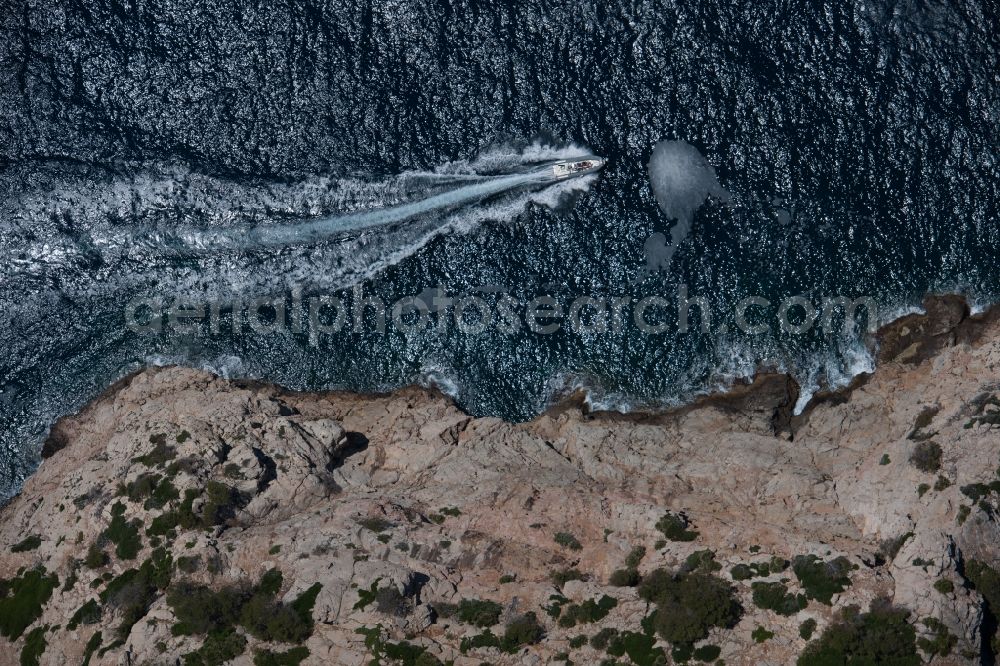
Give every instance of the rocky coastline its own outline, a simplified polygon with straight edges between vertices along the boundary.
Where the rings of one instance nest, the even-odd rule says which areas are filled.
[[[787,375],[768,374],[673,411],[651,414],[588,413],[578,396],[564,401],[527,424],[468,416],[438,392],[410,387],[385,395],[295,393],[255,382],[227,381],[190,368],[155,368],[130,376],[52,428],[40,467],[0,517],[0,664],[547,664],[822,664],[870,642],[892,651],[897,664],[992,664],[997,652],[996,625],[1000,604],[1000,476],[1000,314],[996,308],[974,317],[958,296],[929,297],[923,314],[906,316],[878,331],[878,367],[843,390],[817,395],[799,416],[792,413],[799,389]]]

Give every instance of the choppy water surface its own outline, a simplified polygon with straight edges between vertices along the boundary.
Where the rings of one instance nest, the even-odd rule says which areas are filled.
[[[125,373],[150,363],[184,363],[302,388],[386,389],[412,382],[435,383],[472,413],[528,419],[564,390],[585,385],[598,405],[624,409],[677,403],[768,363],[791,370],[805,387],[842,382],[871,363],[858,335],[782,332],[774,318],[778,303],[788,296],[872,298],[884,319],[914,306],[928,290],[962,291],[983,306],[998,295],[998,39],[990,3],[793,3],[527,2],[489,8],[461,2],[321,3],[107,2],[34,2],[5,17],[4,87],[0,90],[0,382],[0,494],[12,492],[33,467],[46,428]],[[540,333],[528,327],[524,308],[538,296],[550,296],[567,310],[577,297],[630,299],[620,326]],[[494,316],[490,326],[457,327],[442,303],[420,328],[412,308],[399,315],[407,330],[393,328],[391,304],[413,295],[473,297]],[[147,324],[150,311],[178,300],[218,305],[216,324],[149,332],[126,326],[125,303]],[[552,162],[590,153],[609,159],[601,173],[560,183],[536,177]],[[682,287],[712,309],[711,324],[677,333],[677,292]],[[655,144],[691,146],[653,195],[648,168]],[[751,311],[770,331],[750,336],[733,325],[734,307],[754,295],[776,305]],[[356,286],[389,306],[385,334],[371,309],[355,324]],[[637,301],[661,296],[672,306],[648,311],[659,333],[642,332],[631,319]],[[278,298],[255,323],[232,327],[232,305]],[[331,329],[335,296],[346,309],[340,332],[309,327],[309,298],[321,296],[316,322]],[[692,211],[684,187],[714,194]],[[702,157],[715,183],[687,175]],[[273,323],[285,306],[285,330]]]

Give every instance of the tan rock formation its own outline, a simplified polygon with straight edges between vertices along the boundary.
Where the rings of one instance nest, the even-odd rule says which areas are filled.
[[[936,301],[925,319],[911,317],[883,333],[882,363],[876,372],[840,394],[820,396],[802,416],[790,416],[796,389],[783,377],[760,377],[753,385],[661,415],[585,414],[576,404],[561,404],[528,424],[467,416],[441,395],[412,387],[382,396],[292,394],[271,386],[227,381],[190,369],[170,368],[141,371],[54,428],[42,465],[0,515],[0,580],[41,565],[60,580],[35,621],[0,653],[0,664],[16,663],[30,631],[47,625],[41,664],[80,663],[96,630],[103,636],[90,664],[173,663],[202,646],[203,635],[174,635],[175,614],[161,589],[150,593],[135,624],[116,642],[127,602],[103,593],[123,571],[141,566],[158,546],[172,557],[171,587],[185,579],[211,587],[254,583],[270,568],[283,572],[278,598],[290,604],[318,582],[306,663],[361,665],[404,640],[454,664],[543,664],[564,653],[577,664],[597,664],[610,655],[572,638],[595,635],[604,627],[639,633],[650,608],[631,587],[610,587],[608,579],[635,546],[646,546],[638,571],[678,568],[693,552],[711,548],[726,580],[732,566],[811,554],[827,560],[843,555],[853,566],[850,585],[827,605],[815,600],[788,617],[754,606],[749,579],[732,583],[745,612],[734,629],[713,629],[709,639],[728,665],[793,664],[805,645],[798,626],[813,617],[820,633],[845,607],[887,597],[908,609],[921,637],[931,632],[920,620],[936,618],[958,639],[948,655],[932,663],[979,663],[983,601],[963,578],[963,563],[973,559],[997,566],[1000,535],[994,516],[999,442],[993,399],[1000,395],[1000,327],[994,315],[972,320],[948,301],[945,318],[931,321]],[[508,654],[492,647],[461,650],[462,640],[484,632],[445,611],[461,599],[493,600],[502,606],[498,636],[505,622],[533,610],[546,632],[541,641]],[[618,601],[603,619],[566,628],[546,613],[554,594],[578,603],[608,595]],[[692,541],[665,541],[655,525],[667,510],[686,515],[698,537]],[[108,537],[118,506],[125,508],[121,524],[136,519],[141,545],[134,557]],[[927,441],[941,446],[940,470],[922,472],[909,459]],[[250,664],[257,649],[283,651],[292,648],[252,637],[235,663]],[[74,613],[92,598],[101,606],[101,618],[69,628]],[[103,547],[110,563],[91,569],[85,563],[91,543]],[[789,568],[753,581],[786,581],[790,592],[802,591]],[[571,568],[589,578],[555,587],[551,573]],[[987,483],[986,496],[974,503],[960,487]],[[775,635],[760,644],[750,636],[760,626]],[[176,524],[171,533],[161,516],[171,513]],[[939,591],[938,580],[951,580],[953,591]]]

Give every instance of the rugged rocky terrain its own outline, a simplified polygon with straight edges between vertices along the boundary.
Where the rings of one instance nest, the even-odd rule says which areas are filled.
[[[992,663],[1000,589],[1000,531],[997,527],[1000,387],[1000,317],[970,317],[958,299],[929,300],[926,315],[909,316],[881,332],[879,369],[845,391],[818,397],[801,416],[791,416],[797,388],[785,377],[772,375],[678,411],[657,415],[590,414],[573,400],[526,424],[468,417],[438,393],[413,388],[382,396],[291,394],[275,387],[228,381],[186,368],[151,369],[132,376],[53,429],[40,469],[0,515],[0,663],[117,664],[203,663],[454,664],[630,663],[835,664],[843,653],[884,650],[880,663]]]

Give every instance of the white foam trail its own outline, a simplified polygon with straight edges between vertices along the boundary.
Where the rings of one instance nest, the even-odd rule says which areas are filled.
[[[301,244],[312,244],[334,236],[397,223],[417,216],[483,199],[534,182],[543,182],[551,172],[533,172],[535,173],[495,177],[461,186],[446,192],[407,204],[360,213],[330,217],[287,225],[269,225],[243,230],[216,231],[199,234],[192,239],[190,244],[199,249],[247,248]]]

